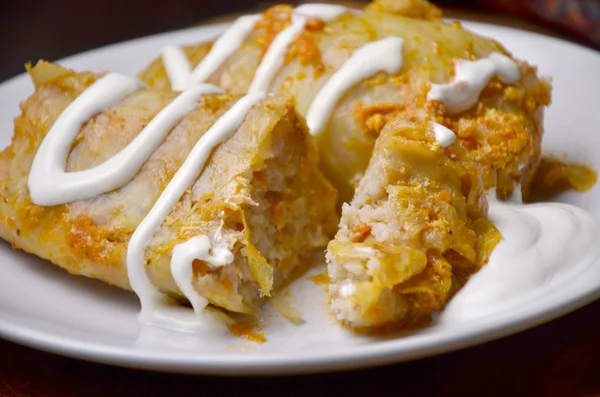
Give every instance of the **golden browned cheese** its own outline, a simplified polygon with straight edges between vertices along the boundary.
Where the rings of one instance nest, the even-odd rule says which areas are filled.
[[[442,19],[442,11],[437,7],[426,0],[376,0],[369,4],[366,9],[383,12],[386,12],[418,19]]]
[[[376,138],[387,121],[400,117],[415,121],[431,118],[455,131],[460,141],[483,166],[484,185],[487,189],[496,186],[499,198],[508,198],[516,183],[521,183],[525,192],[540,160],[540,147],[543,130],[543,108],[550,103],[550,84],[537,77],[535,68],[523,62],[518,62],[523,77],[514,84],[503,83],[499,77],[493,78],[483,91],[477,104],[467,111],[454,115],[447,113],[442,103],[426,100],[431,83],[446,83],[452,79],[455,59],[477,60],[497,51],[510,55],[499,43],[466,30],[458,23],[443,23],[439,9],[422,0],[379,0],[369,5],[362,13],[344,15],[330,22],[311,20],[304,32],[289,46],[285,65],[275,74],[270,91],[293,94],[298,112],[305,115],[313,99],[333,73],[359,48],[368,42],[396,35],[404,40],[403,56],[404,64],[398,73],[391,75],[381,72],[352,88],[338,103],[323,134],[317,140],[323,168],[339,191],[342,201],[348,201],[352,196],[353,188],[366,169]],[[289,24],[292,7],[277,6],[267,10],[246,42],[207,80],[231,92],[244,92],[248,89],[266,48],[283,28]],[[138,76],[155,87],[169,87],[161,58],[157,59]],[[188,52],[207,45],[187,47]],[[199,60],[196,56],[191,62],[195,66]]]
[[[328,272],[331,279],[332,309],[338,319],[351,327],[362,328],[418,323],[435,311],[442,310],[452,294],[466,282],[468,277],[484,265],[501,236],[495,227],[487,219],[487,203],[478,165],[463,148],[455,144],[445,149],[437,145],[430,123],[413,123],[398,119],[386,125],[376,143],[373,156],[350,204],[344,204],[338,233],[328,246]]]
[[[337,193],[317,168],[317,152],[311,139],[289,100],[282,97],[268,97],[253,107],[234,135],[214,150],[193,187],[187,191],[149,242],[145,253],[146,269],[152,282],[159,290],[176,296],[180,293],[170,273],[171,248],[196,235],[211,235],[217,230],[237,259],[230,265],[214,268],[201,260],[194,263],[194,287],[215,305],[237,312],[252,313],[259,298],[290,278],[295,270],[307,265],[312,249],[325,246],[335,229],[336,218],[332,215]],[[96,278],[125,289],[129,288],[125,259],[128,242],[133,232],[151,208],[201,136],[239,99],[234,95],[207,95],[198,99],[197,106],[173,129],[132,180],[123,187],[91,199],[72,202],[64,205],[44,207],[32,204],[27,187],[28,174],[37,149],[57,118],[75,98],[100,77],[96,74],[75,72],[42,62],[29,71],[36,88],[33,95],[21,103],[21,115],[15,119],[15,130],[11,145],[0,154],[0,235],[14,246],[47,259],[74,274]],[[85,170],[100,164],[125,147],[177,94],[165,89],[141,89],[85,123],[74,143],[67,162],[67,171]]]

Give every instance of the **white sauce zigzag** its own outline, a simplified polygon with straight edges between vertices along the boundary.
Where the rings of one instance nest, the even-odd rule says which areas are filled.
[[[432,84],[427,97],[428,100],[435,100],[444,104],[446,110],[450,113],[459,113],[469,109],[476,104],[479,99],[481,92],[487,85],[491,78],[496,75],[500,75],[505,83],[513,83],[521,79],[521,73],[519,67],[511,58],[495,51],[487,57],[473,61],[459,59],[455,61],[455,75],[452,82],[445,84]]]
[[[123,186],[132,180],[142,166],[160,145],[166,136],[195,106],[199,97],[206,94],[222,94],[222,89],[206,84],[197,85],[183,92],[168,105],[121,151],[98,166],[81,172],[65,172],[67,156],[83,123],[96,114],[105,110],[133,92],[143,87],[140,82],[132,78],[116,74],[109,74],[99,79],[73,101],[57,119],[40,146],[34,158],[28,181],[32,201],[38,205],[51,206],[91,198]],[[243,97],[221,116],[199,140],[149,212],[135,230],[128,244],[126,262],[130,285],[139,298],[142,306],[141,319],[152,319],[158,307],[165,298],[152,284],[146,271],[145,260],[145,249],[149,241],[186,190],[198,179],[213,149],[235,133],[251,108],[265,97],[265,93],[254,93]],[[199,313],[207,303],[192,286],[193,280],[192,259],[206,260],[216,266],[222,266],[233,261],[233,254],[223,247],[211,246],[207,236],[198,236],[175,247],[171,261],[173,276],[183,292]]]
[[[132,179],[144,163],[157,148],[171,129],[190,111],[196,106],[196,101],[201,95],[213,93],[223,93],[221,89],[211,85],[200,85],[182,93],[159,113],[138,135],[128,146],[100,165],[87,170],[66,173],[66,163],[72,144],[83,124],[93,116],[105,110],[129,94],[143,87],[139,80],[112,73],[99,79],[74,100],[57,119],[39,147],[33,162],[28,181],[31,199],[35,204],[49,206],[91,198],[123,186]]]

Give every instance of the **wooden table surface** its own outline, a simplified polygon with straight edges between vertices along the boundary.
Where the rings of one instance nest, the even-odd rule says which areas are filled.
[[[260,378],[229,378],[164,374],[108,366],[80,361],[38,351],[0,340],[0,397],[71,396],[260,396],[368,396],[384,393],[390,396],[420,395],[535,396],[600,396],[600,300],[590,305],[552,322],[507,338],[449,354],[390,366],[350,372],[292,377]],[[115,30],[121,20],[116,19],[104,39],[93,36],[78,40],[65,28],[48,31],[73,37],[71,48],[62,48],[55,43],[61,39],[56,37],[45,45],[41,34],[43,21],[53,20],[61,11],[49,5],[56,3],[38,1],[35,7],[27,3],[12,3],[17,12],[0,11],[0,27],[14,26],[13,37],[23,37],[24,45],[17,47],[9,47],[0,66],[0,77],[6,78],[19,71],[12,66],[29,60],[35,54],[51,59],[116,40]],[[542,32],[549,32],[544,28],[506,17],[452,12],[449,16],[502,24]],[[161,27],[165,30],[175,28],[168,18]],[[29,19],[24,18],[26,6],[32,9]],[[143,27],[135,31],[139,34],[152,33]],[[78,21],[79,30],[90,24]],[[145,12],[140,20],[153,20]],[[187,16],[176,20],[184,24]],[[207,0],[214,6],[219,0]],[[134,35],[128,30],[123,35]]]

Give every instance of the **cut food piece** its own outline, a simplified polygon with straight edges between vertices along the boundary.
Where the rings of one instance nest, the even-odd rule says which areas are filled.
[[[154,289],[175,297],[184,297],[172,273],[173,249],[188,243],[206,247],[205,255],[193,259],[190,282],[194,293],[217,306],[235,312],[254,313],[260,300],[309,264],[313,249],[325,246],[335,230],[335,191],[317,168],[317,153],[304,124],[297,115],[290,100],[283,97],[267,96],[252,105],[229,137],[209,151],[203,166],[196,170],[198,176],[143,245],[142,267]],[[74,274],[96,278],[126,289],[131,288],[126,255],[132,235],[154,206],[201,138],[241,100],[237,95],[202,95],[172,128],[131,179],[122,186],[91,198],[74,200],[58,205],[36,205],[29,194],[28,179],[36,153],[59,116],[103,77],[92,73],[77,73],[43,61],[29,71],[35,86],[35,93],[21,104],[21,115],[15,119],[15,132],[11,145],[0,154],[0,235],[13,245],[48,260]],[[84,122],[69,150],[66,165],[67,175],[99,166],[127,147],[178,95],[172,91],[140,88]]]
[[[331,281],[332,309],[337,319],[354,328],[379,327],[417,322],[427,318],[433,312],[443,309],[450,296],[475,272],[484,264],[500,238],[500,234],[487,218],[487,203],[483,187],[480,168],[463,148],[456,144],[443,148],[436,142],[434,123],[413,123],[400,119],[388,123],[377,141],[371,161],[351,203],[343,206],[339,229],[335,239],[329,243],[327,252],[328,270]]]
[[[324,171],[339,191],[341,202],[350,201],[356,183],[366,169],[376,140],[386,122],[398,117],[414,120],[432,119],[456,132],[459,141],[483,167],[482,172],[485,189],[496,187],[499,198],[506,199],[520,183],[526,191],[539,162],[543,122],[543,110],[550,102],[550,83],[537,76],[536,68],[516,60],[497,42],[464,29],[460,24],[442,22],[439,10],[424,0],[376,0],[362,11],[339,8],[320,8],[312,4],[296,7],[281,5],[270,8],[256,17],[244,16],[228,32],[243,34],[235,40],[229,35],[208,52],[211,44],[204,43],[183,48],[180,59],[189,58],[188,66],[204,73],[191,73],[190,83],[197,77],[233,93],[244,93],[262,82],[270,92],[284,92],[294,96],[297,109],[303,115],[316,138]],[[169,88],[170,81],[164,65],[177,63],[175,58],[164,56],[156,59],[139,75],[142,80],[155,87]],[[302,16],[310,15],[302,26]]]

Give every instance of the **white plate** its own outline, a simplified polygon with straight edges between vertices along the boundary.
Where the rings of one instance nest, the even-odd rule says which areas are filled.
[[[408,360],[454,350],[508,335],[545,322],[585,305],[600,296],[600,260],[559,287],[546,287],[543,298],[533,299],[509,311],[460,323],[435,324],[414,333],[377,338],[355,335],[336,326],[328,316],[324,288],[304,279],[294,284],[291,302],[306,315],[304,325],[295,326],[274,315],[269,315],[264,325],[267,343],[260,345],[227,335],[198,336],[151,328],[142,329],[136,320],[139,304],[134,295],[93,280],[72,276],[49,263],[20,251],[13,250],[6,244],[0,244],[0,336],[36,348],[73,357],[118,365],[174,372],[221,374],[271,374],[316,372],[355,368]],[[464,23],[467,27],[484,35],[496,38],[517,56],[538,65],[541,73],[554,78],[554,100],[546,119],[545,149],[568,154],[569,158],[587,161],[594,166],[600,165],[600,155],[596,149],[600,143],[600,54],[566,42],[527,32],[476,23]],[[218,34],[225,26],[218,25],[170,33],[132,41],[92,51],[59,62],[76,70],[113,71],[133,75],[157,55],[165,44],[194,43]],[[18,102],[33,92],[28,78],[22,75],[0,85],[0,144],[8,144],[12,131],[12,118],[18,114]],[[562,195],[561,200],[581,206],[600,218],[600,185],[588,193]]]

